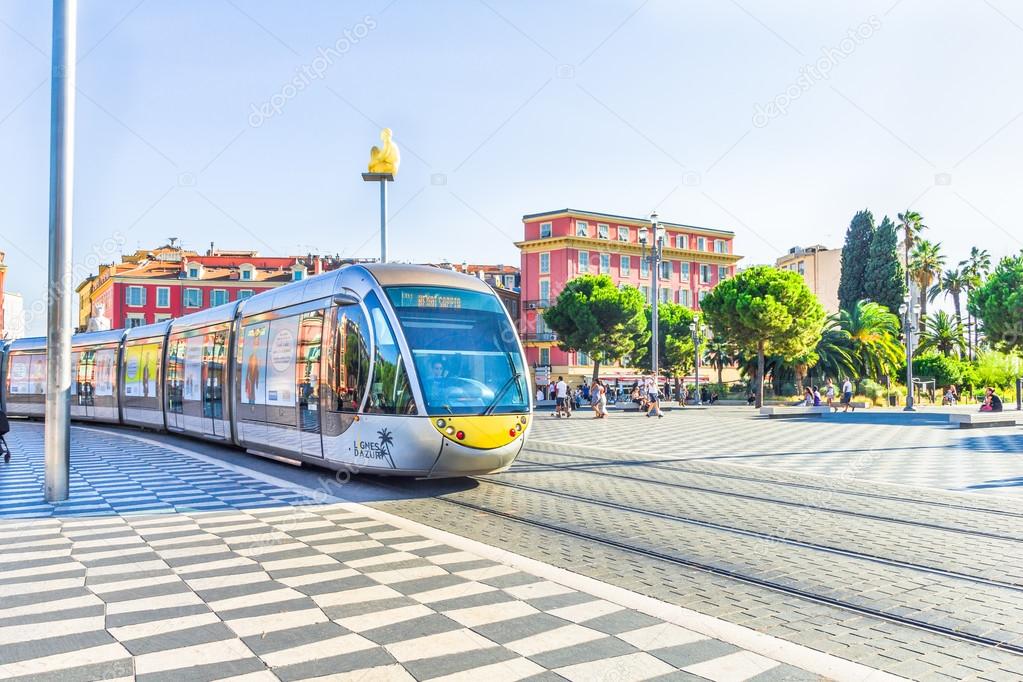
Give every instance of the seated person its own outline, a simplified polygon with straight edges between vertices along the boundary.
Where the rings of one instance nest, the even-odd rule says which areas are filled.
[[[981,412],[1002,412],[1003,406],[1001,399],[995,394],[993,387],[987,387],[983,404],[981,407]]]

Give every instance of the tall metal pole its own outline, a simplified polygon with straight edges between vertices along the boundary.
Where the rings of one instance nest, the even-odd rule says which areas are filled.
[[[651,339],[652,367],[655,389],[659,391],[660,386],[659,371],[659,312],[658,308],[659,290],[659,275],[658,271],[660,259],[660,242],[658,232],[657,214],[653,213],[651,217],[652,235],[650,263],[651,277],[652,305],[651,313],[652,323]]]
[[[912,339],[913,331],[913,315],[914,297],[909,269],[909,238],[907,233],[905,241],[906,286],[907,298],[904,335],[906,351],[907,379],[907,396],[904,411],[915,411],[913,391],[913,360],[912,353],[913,343]]]
[[[76,85],[76,36],[77,0],[53,0],[53,11],[50,154],[49,234],[49,286],[47,332],[47,368],[44,439],[45,457],[45,499],[52,502],[66,500],[69,494],[70,434],[71,329],[72,325],[72,237],[75,97]]]
[[[387,180],[382,179],[379,181],[380,187],[380,223],[381,243],[380,252],[381,250],[380,262],[387,263]]]
[[[699,324],[699,315],[695,314],[693,320],[694,361],[695,394],[694,405],[702,405],[702,401],[699,372],[700,360],[700,352],[699,347],[700,343]]]

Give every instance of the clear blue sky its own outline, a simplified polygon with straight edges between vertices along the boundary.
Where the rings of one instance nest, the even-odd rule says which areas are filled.
[[[736,230],[736,249],[752,262],[769,262],[791,245],[839,245],[852,214],[862,207],[893,215],[909,206],[921,212],[954,263],[976,244],[998,257],[1023,247],[1017,198],[1023,177],[1023,90],[1017,86],[1023,58],[1023,9],[1007,0],[812,2],[808,0],[432,1],[80,0],[75,261],[85,271],[113,234],[125,235],[125,251],[180,237],[187,247],[255,248],[268,255],[316,251],[365,256],[377,255],[377,195],[359,176],[381,126],[392,127],[404,158],[392,195],[392,258],[517,263],[522,214],[567,206],[639,216],[656,207],[664,219]],[[0,244],[10,266],[9,290],[24,293],[28,309],[46,293],[50,3],[39,0],[0,0]],[[270,100],[281,106],[269,118],[252,112]],[[785,114],[765,109],[789,91]],[[285,87],[296,77],[309,84],[296,92]],[[45,320],[35,317],[28,330],[40,333]],[[326,65],[319,52],[340,47]]]

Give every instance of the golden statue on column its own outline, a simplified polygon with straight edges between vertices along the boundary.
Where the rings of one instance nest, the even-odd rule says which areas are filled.
[[[381,147],[372,146],[368,168],[369,173],[396,175],[400,162],[400,153],[392,138],[392,130],[384,127],[380,134],[382,143]]]

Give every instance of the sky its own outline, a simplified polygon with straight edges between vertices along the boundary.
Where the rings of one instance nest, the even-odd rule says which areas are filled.
[[[639,217],[656,210],[663,220],[733,230],[745,264],[770,262],[794,245],[840,246],[853,213],[868,207],[878,219],[912,208],[922,216],[954,265],[976,244],[998,258],[1023,248],[1016,198],[1023,180],[1023,90],[1018,85],[1023,58],[1023,8],[1006,0],[888,0],[830,4],[805,0],[407,0],[270,2],[266,0],[80,0],[73,251],[77,280],[125,253],[178,238],[188,248],[258,249],[264,255],[325,253],[374,258],[379,251],[377,188],[359,177],[382,127],[392,127],[403,161],[390,197],[390,256],[393,260],[517,263],[522,215],[567,207]],[[44,332],[48,201],[51,4],[42,0],[0,0],[0,245],[9,266],[8,290],[24,294],[30,334]]]

